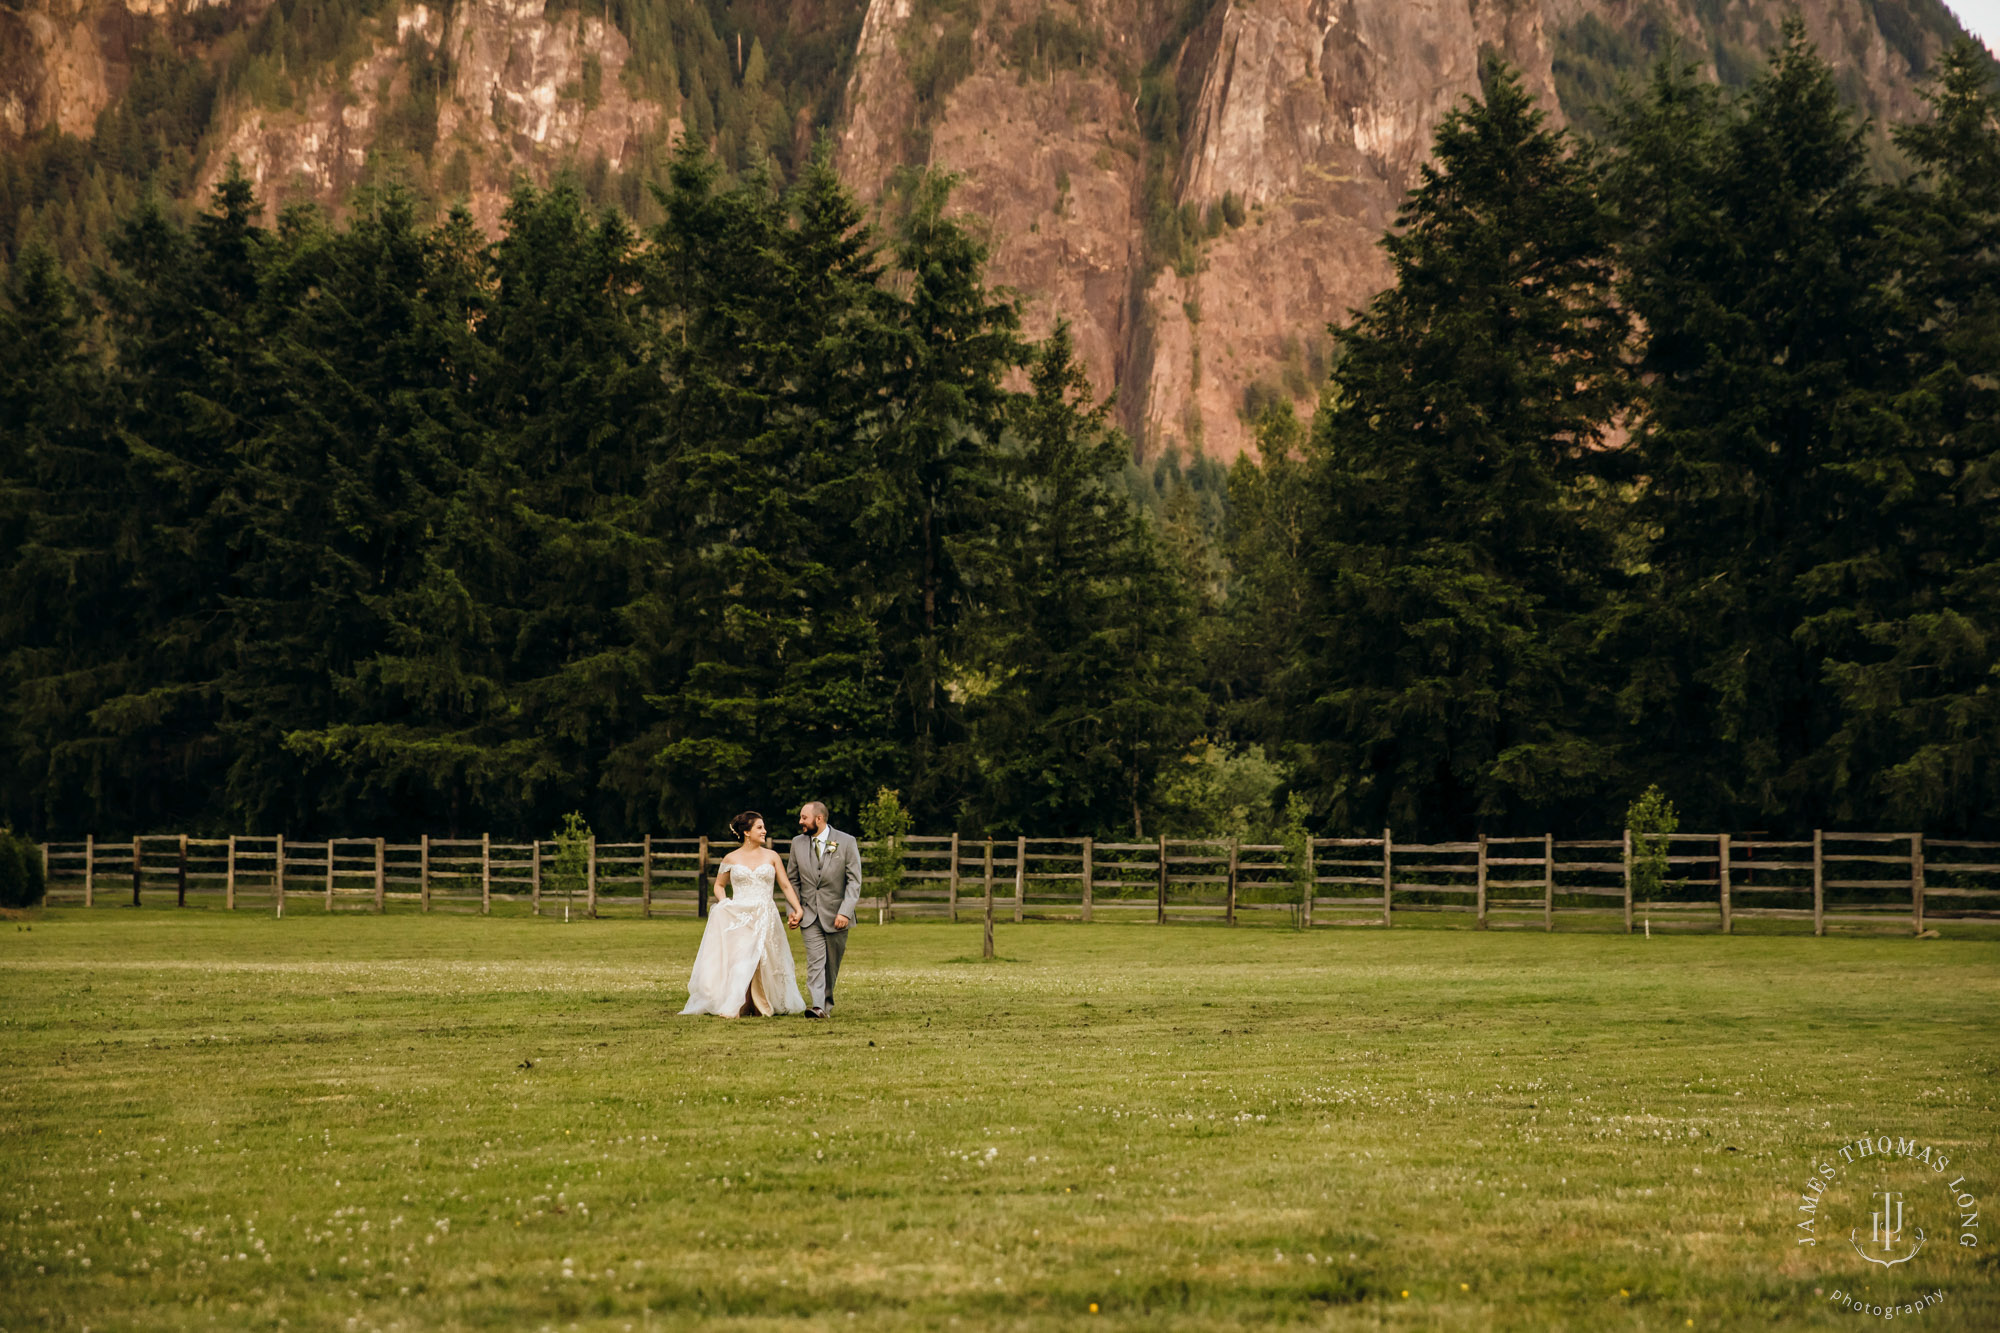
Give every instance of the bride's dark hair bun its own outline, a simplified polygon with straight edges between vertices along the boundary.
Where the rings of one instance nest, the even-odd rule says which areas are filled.
[[[745,811],[734,817],[730,823],[730,827],[733,833],[740,839],[746,836],[749,830],[764,817],[757,811]]]

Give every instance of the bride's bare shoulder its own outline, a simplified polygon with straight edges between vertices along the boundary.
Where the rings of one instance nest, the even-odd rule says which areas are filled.
[[[776,853],[766,849],[752,849],[738,848],[722,857],[718,865],[750,869],[780,863],[781,859]]]

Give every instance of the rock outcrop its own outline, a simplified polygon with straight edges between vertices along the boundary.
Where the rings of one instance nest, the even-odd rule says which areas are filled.
[[[0,137],[17,138],[48,126],[78,136],[89,136],[97,116],[123,81],[121,63],[131,30],[130,19],[148,0],[134,0],[132,8],[99,0],[28,0],[20,7],[0,8]]]
[[[598,162],[616,172],[667,117],[659,103],[633,98],[622,76],[630,48],[615,26],[574,10],[545,14],[543,0],[459,0],[454,5],[404,4],[342,79],[330,75],[309,86],[284,110],[243,102],[227,108],[221,150],[212,156],[206,179],[212,183],[235,158],[273,206],[298,196],[336,205],[359,183],[382,140],[381,119],[413,98],[412,78],[432,73],[444,82],[432,125],[418,125],[446,192],[465,198],[482,227],[496,229],[517,171],[545,180],[552,166]]]

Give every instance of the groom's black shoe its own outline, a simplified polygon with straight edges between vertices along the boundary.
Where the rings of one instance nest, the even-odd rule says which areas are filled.
[[[804,1017],[812,1019],[819,1019],[824,1017],[820,1010],[808,1007],[803,1012]]]

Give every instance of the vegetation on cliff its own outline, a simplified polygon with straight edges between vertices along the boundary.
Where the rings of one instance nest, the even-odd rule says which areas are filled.
[[[40,240],[76,270],[100,260],[114,223],[149,195],[186,221],[197,205],[196,184],[231,113],[247,107],[292,108],[323,82],[339,79],[378,43],[397,48],[396,7],[383,0],[279,0],[253,12],[232,4],[134,18],[130,81],[100,114],[89,137],[45,129],[0,150],[0,258],[13,258],[30,240]],[[601,6],[559,0],[544,12],[548,22],[600,13],[630,44],[625,75],[635,93],[658,103],[699,137],[729,172],[766,169],[785,179],[802,170],[815,135],[833,121],[865,5],[855,0],[803,7],[748,0],[614,0]],[[463,146],[438,142],[439,104],[451,94],[452,54],[412,34],[402,38],[389,81],[362,184],[401,184],[427,212],[463,196],[471,182]],[[643,225],[658,220],[644,182],[672,155],[663,124],[625,173],[608,172],[584,160],[563,163],[594,204],[616,204]],[[602,64],[586,56],[580,78],[557,93],[592,106],[602,93]],[[519,164],[502,163],[502,182]]]

